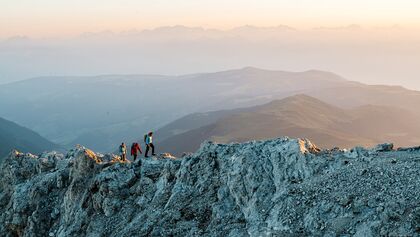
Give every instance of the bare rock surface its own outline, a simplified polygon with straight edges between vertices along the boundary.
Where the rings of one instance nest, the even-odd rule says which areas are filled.
[[[117,156],[97,154],[83,147],[77,147],[65,155],[54,152],[45,153],[38,156],[14,152],[0,166],[0,236],[231,236],[420,236],[420,150],[415,148],[394,150],[392,144],[384,144],[372,149],[358,147],[351,150],[320,150],[308,140],[280,138],[273,140],[224,145],[206,142],[196,153],[177,158],[165,153],[152,159],[141,159],[135,162],[121,162]]]

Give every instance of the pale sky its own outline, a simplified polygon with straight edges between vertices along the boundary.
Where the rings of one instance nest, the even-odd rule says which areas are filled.
[[[9,37],[17,35],[23,35],[36,37],[69,36],[75,35],[85,32],[94,32],[106,30],[121,31],[135,29],[145,29],[169,25],[204,26],[202,27],[224,29],[247,24],[259,26],[274,26],[282,24],[300,28],[307,28],[323,26],[336,26],[354,24],[358,24],[366,26],[388,26],[397,24],[406,27],[416,27],[420,25],[420,0],[414,0],[256,0],[116,0],[0,0],[0,37]]]

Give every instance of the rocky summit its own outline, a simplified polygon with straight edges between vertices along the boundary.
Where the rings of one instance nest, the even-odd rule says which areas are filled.
[[[372,149],[358,147],[351,150],[320,150],[308,140],[281,138],[267,141],[256,141],[240,144],[225,144],[204,143],[196,153],[177,159],[167,154],[153,159],[141,159],[135,162],[121,162],[117,156],[97,154],[83,147],[76,147],[65,155],[54,152],[45,153],[38,156],[14,152],[2,162],[0,173],[0,236],[231,236],[420,236],[420,148],[413,148],[394,150],[391,144],[380,145]]]

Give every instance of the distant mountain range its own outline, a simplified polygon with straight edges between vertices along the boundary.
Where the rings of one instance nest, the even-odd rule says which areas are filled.
[[[122,141],[129,141],[139,137],[148,130],[154,130],[178,118],[191,113],[251,106],[264,103],[296,93],[307,91],[356,84],[347,81],[332,73],[317,71],[297,72],[271,71],[248,67],[241,69],[214,73],[196,74],[180,76],[134,75],[115,75],[91,77],[50,77],[36,78],[0,86],[0,115],[34,130],[54,142],[64,145],[72,146],[79,143],[100,151],[111,151]],[[15,94],[19,90],[19,97]]]
[[[177,119],[192,113],[200,113],[211,111],[229,110],[256,106],[298,94],[305,94],[321,100],[336,107],[347,109],[365,105],[384,106],[393,107],[409,111],[414,114],[420,115],[417,107],[420,102],[420,92],[408,90],[401,87],[389,86],[372,86],[347,80],[333,73],[314,70],[299,72],[292,72],[265,70],[251,67],[219,72],[172,76],[146,75],[113,75],[90,77],[48,77],[36,78],[0,86],[0,116],[34,130],[50,140],[64,146],[72,146],[76,144],[82,144],[102,152],[114,151],[122,141],[129,143],[135,140],[141,140],[145,132],[157,129]],[[172,133],[155,139],[162,141]],[[190,130],[191,122],[184,130]],[[222,115],[211,114],[217,118]],[[183,132],[182,128],[178,132]]]
[[[30,78],[36,76],[53,76],[137,74],[141,73],[149,74],[181,75],[197,72],[212,72],[252,65],[264,68],[281,69],[292,71],[302,71],[313,68],[338,72],[346,77],[372,84],[383,83],[387,84],[395,83],[419,90],[417,63],[420,53],[418,47],[410,46],[410,42],[419,42],[420,35],[415,31],[396,26],[384,27],[373,27],[353,25],[333,27],[319,27],[311,29],[298,29],[285,25],[262,27],[248,25],[222,30],[178,25],[166,26],[145,30],[131,30],[119,32],[108,31],[84,33],[76,37],[64,38],[30,38],[23,36],[17,36],[6,39],[0,39],[0,59],[1,73],[0,84]]]
[[[398,145],[413,145],[420,144],[420,135],[419,116],[409,111],[400,108],[370,105],[362,106],[350,109],[342,109],[305,95],[296,95],[280,100],[276,100],[266,104],[245,109],[231,110],[192,114],[171,123],[156,132],[156,137],[163,139],[156,145],[161,150],[180,155],[184,152],[194,152],[204,140],[209,140],[224,143],[266,139],[284,136],[310,138],[323,148],[344,147],[351,147],[359,145],[369,146],[384,142],[391,141]]]
[[[56,149],[60,149],[59,146],[49,141],[42,137],[38,134],[32,131],[13,122],[0,118],[0,160],[6,156],[10,153],[12,149],[16,149],[22,152],[30,152],[36,154],[40,153],[44,151],[50,151]]]

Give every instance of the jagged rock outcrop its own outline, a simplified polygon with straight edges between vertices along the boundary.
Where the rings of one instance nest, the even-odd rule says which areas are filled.
[[[273,140],[224,145],[211,143],[204,143],[198,152],[176,160],[167,153],[157,159],[142,159],[133,163],[119,161],[118,157],[97,154],[83,147],[77,147],[65,155],[52,152],[38,156],[14,152],[2,163],[0,173],[0,236],[231,236],[379,236],[420,236],[420,151],[416,149],[402,149],[396,152],[388,143],[373,149],[355,148],[350,151],[338,150],[320,150],[309,141],[283,138]]]

